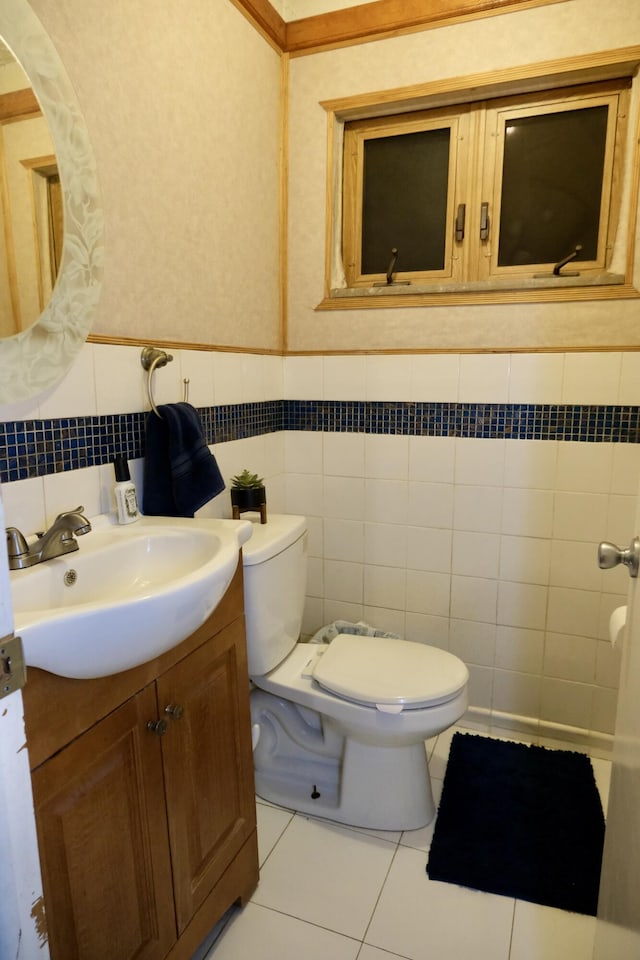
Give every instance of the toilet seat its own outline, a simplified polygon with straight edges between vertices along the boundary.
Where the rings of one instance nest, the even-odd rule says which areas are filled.
[[[468,681],[468,671],[461,660],[444,650],[405,640],[347,634],[338,634],[316,659],[313,668],[313,679],[327,691],[343,698],[369,706],[374,706],[383,713],[398,713],[442,704],[458,696]]]

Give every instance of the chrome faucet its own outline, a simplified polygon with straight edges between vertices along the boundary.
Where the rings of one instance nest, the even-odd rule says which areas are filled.
[[[9,527],[6,531],[8,558],[10,569],[21,569],[78,550],[76,537],[90,532],[91,524],[82,512],[84,508],[80,506],[76,509],[60,513],[47,531],[37,534],[38,539],[29,545],[23,535],[16,527]]]

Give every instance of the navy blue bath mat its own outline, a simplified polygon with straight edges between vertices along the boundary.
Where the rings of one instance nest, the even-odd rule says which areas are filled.
[[[453,738],[426,872],[430,878],[584,914],[596,915],[605,822],[590,760],[583,754],[456,733]]]

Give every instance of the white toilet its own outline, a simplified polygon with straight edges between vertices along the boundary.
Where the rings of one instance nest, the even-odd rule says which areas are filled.
[[[467,709],[468,670],[459,658],[438,648],[397,639],[340,634],[328,645],[299,643],[306,585],[307,528],[304,516],[270,515],[267,524],[254,523],[252,537],[243,547],[243,556],[249,675],[255,686],[251,694],[256,790],[260,797],[287,807],[351,825],[388,830],[417,829],[432,820],[434,807],[424,741],[453,725]]]

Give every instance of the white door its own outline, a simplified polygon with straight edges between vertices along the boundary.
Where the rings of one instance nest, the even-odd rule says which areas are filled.
[[[639,578],[630,578],[629,585],[627,620],[622,657],[620,686],[615,736],[611,789],[607,817],[607,824],[594,953],[594,960],[640,960],[640,609]],[[634,531],[630,531],[630,538],[640,533],[640,500],[639,496]]]
[[[22,693],[18,691],[0,699],[0,824],[3,832],[0,841],[0,957],[18,960],[48,960],[49,952],[44,937],[44,913],[30,776],[23,717]],[[3,534],[0,538],[0,640],[13,634],[13,618],[5,538]],[[4,534],[4,516],[0,497],[0,531]]]

